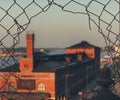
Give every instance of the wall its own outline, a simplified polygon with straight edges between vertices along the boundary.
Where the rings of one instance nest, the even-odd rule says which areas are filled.
[[[45,72],[43,73],[28,72],[12,73],[10,74],[5,72],[1,72],[0,74],[6,78],[8,82],[6,83],[5,84],[6,80],[4,78],[0,77],[0,83],[1,81],[0,85],[1,91],[16,92],[29,92],[38,93],[36,92],[40,93],[38,92],[50,93],[52,99],[53,98],[55,97],[55,74],[51,72],[52,73],[48,72],[50,73]],[[9,87],[11,83],[15,84],[11,87],[11,90],[10,87]],[[42,85],[39,85],[40,84]],[[41,90],[43,91],[40,91]]]

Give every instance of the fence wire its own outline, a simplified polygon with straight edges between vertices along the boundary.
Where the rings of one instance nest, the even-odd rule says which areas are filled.
[[[6,55],[0,59],[1,65],[0,63],[0,68],[6,67],[11,65],[11,61],[13,65],[18,62],[14,56],[14,50],[16,46],[20,41],[20,34],[25,31],[31,22],[32,19],[38,15],[44,13],[49,10],[49,8],[53,5],[55,5],[61,8],[61,10],[67,12],[75,14],[83,14],[87,16],[88,16],[88,24],[90,29],[94,29],[93,25],[97,27],[98,31],[103,37],[105,41],[106,46],[110,47],[108,53],[114,61],[113,65],[112,66],[113,75],[118,82],[119,82],[120,74],[120,68],[118,63],[120,56],[120,0],[0,0],[0,29],[1,33],[0,40],[0,49],[5,51]],[[4,77],[4,75],[0,75],[6,82],[5,83],[0,89],[1,90],[3,90],[4,86],[7,85],[9,86],[8,81],[9,78],[13,76],[18,79],[20,78],[16,76],[12,73],[10,71],[8,77]],[[112,47],[116,47],[115,54],[113,54],[111,49]],[[4,92],[1,96],[5,96]]]

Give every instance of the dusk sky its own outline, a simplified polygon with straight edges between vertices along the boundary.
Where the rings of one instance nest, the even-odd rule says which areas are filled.
[[[33,31],[35,34],[35,47],[41,47],[39,48],[46,47],[65,47],[70,46],[77,43],[81,42],[83,40],[90,42],[92,44],[96,45],[101,46],[105,45],[103,37],[99,32],[98,34],[97,27],[93,24],[91,24],[92,28],[92,30],[89,29],[89,27],[88,16],[83,14],[75,14],[67,12],[62,11],[61,8],[55,5],[52,5],[48,11],[41,14],[33,18],[29,26],[26,31],[25,31],[20,35],[21,39],[19,45],[17,46],[26,46],[26,39],[25,35],[27,32],[28,31]],[[0,0],[1,3],[3,3],[2,7],[7,8],[13,0],[9,0],[5,1],[6,0]],[[95,11],[100,12],[99,8],[101,7],[97,8],[98,5],[93,3],[92,8],[88,8],[92,11]],[[19,5],[21,2],[21,6],[26,6],[26,4],[30,1],[28,0],[16,0],[19,1]],[[82,8],[78,8],[80,6],[76,5],[78,6],[73,5],[68,9],[76,10],[75,6],[76,7],[77,7],[77,10],[80,10],[84,12],[84,9]],[[19,13],[19,9],[16,8],[16,9],[10,11],[12,15],[16,16],[15,15],[15,14]],[[34,15],[34,11],[39,9],[34,8],[34,5],[32,9],[32,6],[28,12],[32,15],[33,13]],[[42,6],[44,6],[45,2],[43,2],[48,0],[37,0],[35,1],[39,1],[38,4],[41,1]],[[87,3],[92,0],[81,0],[84,4],[88,4]],[[64,3],[69,0],[60,0],[60,2],[58,3],[60,4]],[[26,21],[23,17],[21,21],[22,22],[24,23]],[[101,0],[101,2],[107,2],[110,0]],[[106,20],[110,19],[109,17],[105,18]],[[54,0],[55,2],[59,1],[59,0]],[[10,24],[9,20],[8,22],[8,26]],[[111,3],[114,5],[115,5],[115,3]],[[78,1],[80,0],[76,0],[74,1]],[[114,9],[109,9],[112,10]],[[97,6],[94,6],[95,5]]]
[[[97,32],[97,28],[96,30],[94,25],[92,30],[89,29],[88,21],[88,17],[86,15],[74,14],[61,11],[62,10],[57,7],[53,7],[48,11],[38,16],[33,19],[31,24],[30,25],[27,30],[29,31],[30,30],[34,31],[35,35],[35,46],[38,47],[64,47],[68,46],[81,42],[83,40],[89,41],[91,43],[95,45],[99,45],[99,46],[104,44],[103,38],[101,34]],[[24,34],[28,32],[23,32],[25,33],[21,34],[21,45],[25,43],[22,42],[25,42],[23,38],[25,38]]]

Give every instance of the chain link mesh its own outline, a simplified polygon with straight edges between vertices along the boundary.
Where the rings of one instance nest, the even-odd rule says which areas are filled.
[[[0,29],[1,33],[0,40],[0,48],[5,50],[6,52],[6,53],[5,57],[0,58],[0,62],[1,62],[0,68],[6,67],[11,65],[10,61],[11,62],[13,62],[12,64],[18,63],[17,62],[16,58],[14,58],[14,49],[16,45],[20,42],[20,34],[25,31],[31,22],[32,19],[38,15],[43,13],[47,11],[53,5],[55,5],[61,8],[62,11],[69,12],[75,14],[83,14],[88,16],[88,20],[90,29],[94,28],[91,26],[94,25],[97,27],[99,33],[102,34],[103,37],[105,41],[106,46],[111,46],[111,47],[115,46],[118,47],[115,54],[112,53],[111,48],[108,52],[108,55],[110,55],[112,59],[120,58],[119,50],[120,44],[120,1],[118,0],[0,0]],[[113,73],[116,80],[119,82],[120,74],[120,68],[118,62],[115,61],[112,66]],[[9,76],[7,76],[7,78],[2,75],[0,75],[0,77],[4,79],[6,81],[5,84],[5,85],[8,84],[8,80],[11,76],[15,76],[14,77],[20,79],[19,77],[16,77],[13,73],[9,72]],[[1,96],[6,96],[5,93],[2,93]],[[3,85],[0,89],[1,91],[4,86],[4,85]],[[30,94],[32,94],[31,92],[30,90]],[[27,97],[25,97],[26,99],[27,100]],[[24,22],[23,20],[24,18]]]

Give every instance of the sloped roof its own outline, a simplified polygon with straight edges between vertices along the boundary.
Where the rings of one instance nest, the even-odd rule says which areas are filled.
[[[57,69],[55,68],[59,68],[64,65],[65,65],[65,62],[49,61],[45,62],[39,63],[36,65],[35,65],[32,72],[47,72],[45,71],[49,72],[53,72]],[[19,62],[18,64],[15,64],[11,66],[6,68],[0,69],[0,72],[20,72],[19,66]]]
[[[19,63],[18,63],[16,64],[15,64],[11,66],[1,69],[0,68],[0,72],[20,72],[19,65]]]
[[[100,48],[91,44],[86,41],[81,41],[80,43],[73,45],[67,48],[84,48],[82,47],[86,48],[89,47]]]
[[[69,66],[68,62],[66,62],[65,57],[69,57],[67,56],[71,57],[71,63],[75,63],[77,61],[76,54],[69,54],[55,55],[51,55],[49,56],[45,54],[41,53],[37,53],[39,52],[33,54],[36,54],[36,56],[34,56],[34,65],[33,72],[42,72],[47,71],[48,72],[52,72],[56,71],[56,69],[62,68],[68,66]],[[20,72],[19,65],[19,63],[15,64],[6,68],[0,69],[0,72]],[[41,56],[39,57],[42,57],[37,61],[36,62],[37,57]],[[49,59],[44,59],[47,58]]]

